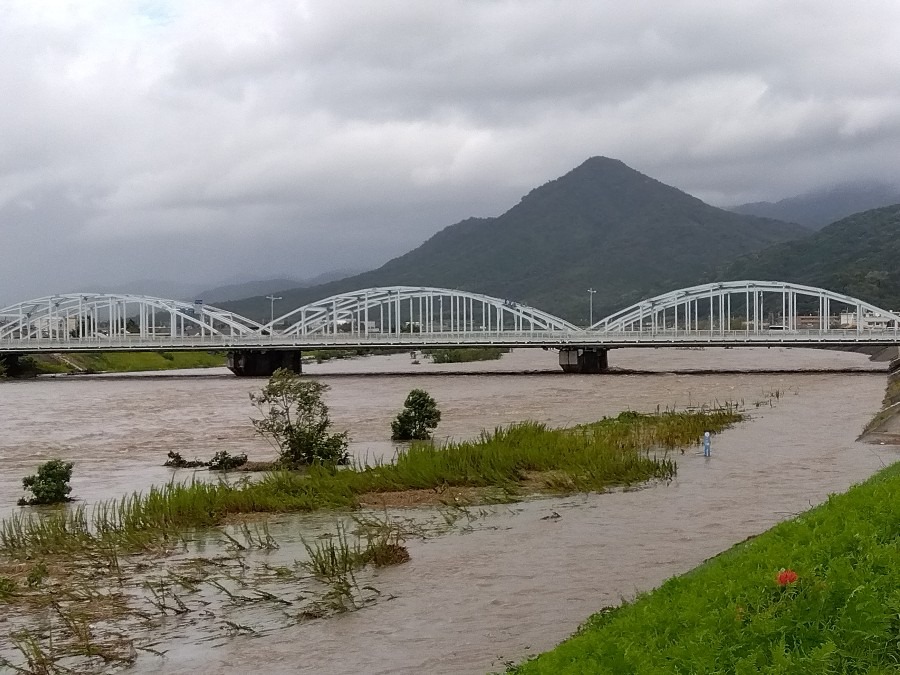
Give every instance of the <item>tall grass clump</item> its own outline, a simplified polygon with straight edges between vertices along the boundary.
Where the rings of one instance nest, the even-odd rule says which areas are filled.
[[[303,544],[309,560],[301,561],[300,565],[322,580],[334,582],[367,565],[381,567],[409,562],[409,553],[404,544],[404,532],[401,526],[389,520],[356,521],[359,530],[352,537],[342,523],[338,524],[336,533],[325,536],[311,543],[304,540]]]
[[[362,495],[418,489],[436,489],[448,486],[479,488],[500,488],[512,493],[524,490],[603,490],[614,485],[630,485],[655,479],[666,480],[675,476],[676,466],[666,450],[698,442],[704,431],[718,432],[742,418],[741,414],[730,408],[716,411],[646,415],[626,412],[616,418],[569,429],[550,429],[539,423],[521,423],[483,433],[475,441],[449,442],[439,447],[427,442],[417,442],[399,452],[395,462],[344,468],[331,464],[314,464],[303,471],[276,471],[257,482],[238,484],[194,482],[169,484],[96,504],[88,515],[83,507],[44,515],[17,515],[0,522],[0,550],[17,556],[66,552],[80,548],[98,547],[104,551],[114,546],[135,550],[151,549],[180,536],[189,529],[219,524],[231,514],[262,512],[306,512],[325,508],[348,509],[358,508]]]
[[[897,673],[900,662],[900,522],[896,505],[900,503],[900,464],[894,464],[870,480],[812,510],[718,556],[687,575],[671,579],[656,590],[618,608],[595,614],[571,639],[533,661],[510,670],[520,674],[598,673]]]

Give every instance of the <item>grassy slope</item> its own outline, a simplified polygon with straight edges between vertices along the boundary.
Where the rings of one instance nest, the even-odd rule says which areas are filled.
[[[225,355],[220,353],[198,352],[110,352],[106,353],[70,354],[65,356],[65,361],[48,356],[36,357],[40,373],[61,373],[80,372],[66,361],[76,364],[84,371],[93,372],[126,372],[153,371],[192,368],[216,367],[225,365]]]
[[[889,376],[885,395],[883,401],[883,408],[873,418],[866,427],[865,432],[876,432],[881,431],[888,422],[900,414],[900,412],[894,407],[900,405],[900,371],[896,371]]]
[[[900,464],[895,464],[847,493],[829,498],[827,503],[726,552],[685,576],[673,578],[656,590],[620,608],[594,615],[571,640],[512,671],[524,674],[569,673],[897,673],[900,656]],[[798,582],[781,588],[775,580],[781,568],[793,569],[799,576]]]

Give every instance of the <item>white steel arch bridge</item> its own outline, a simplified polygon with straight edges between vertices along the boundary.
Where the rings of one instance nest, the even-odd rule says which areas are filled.
[[[428,287],[400,286],[370,288],[331,296],[292,310],[265,324],[214,306],[135,295],[78,293],[43,297],[0,308],[0,353],[14,353],[167,350],[290,350],[363,347],[527,346],[557,348],[571,355],[577,350],[603,350],[620,347],[699,346],[770,346],[774,344],[821,347],[900,346],[900,315],[856,298],[819,288],[784,282],[751,280],[713,283],[675,290],[637,303],[600,320],[586,328],[518,302],[465,291]]]

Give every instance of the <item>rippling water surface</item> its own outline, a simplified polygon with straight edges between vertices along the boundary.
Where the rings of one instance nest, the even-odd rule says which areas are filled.
[[[879,406],[885,384],[884,368],[854,354],[777,348],[764,350],[623,350],[611,352],[611,365],[638,371],[630,374],[572,376],[559,373],[555,353],[524,349],[504,356],[501,361],[469,364],[413,364],[408,354],[308,365],[306,371],[331,385],[327,398],[336,427],[352,432],[352,452],[361,457],[390,457],[389,424],[410,388],[426,388],[437,400],[444,416],[438,434],[461,439],[512,421],[534,419],[558,426],[590,421],[628,409],[644,411],[726,401],[744,402],[753,418],[715,438],[710,460],[691,449],[678,458],[678,480],[638,491],[547,499],[488,509],[472,531],[409,542],[411,563],[377,572],[377,586],[391,599],[349,614],[213,643],[202,640],[173,647],[164,661],[140,661],[136,670],[179,672],[474,673],[503,669],[503,664],[549,648],[570,634],[591,612],[653,587],[739,541],[844,489],[898,458],[897,447],[860,444],[854,440]],[[73,495],[88,502],[193,474],[161,467],[168,450],[206,459],[221,448],[259,458],[275,456],[272,447],[253,435],[248,393],[260,389],[265,380],[236,379],[224,370],[153,376],[66,377],[0,384],[0,512],[9,511],[21,492],[20,479],[46,458],[59,456],[76,462]],[[303,516],[277,520],[281,558],[299,555]],[[777,390],[781,398],[770,408],[768,395]],[[717,369],[731,372],[697,374],[688,371]]]

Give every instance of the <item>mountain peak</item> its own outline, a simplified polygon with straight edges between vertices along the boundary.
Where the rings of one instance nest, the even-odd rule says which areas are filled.
[[[667,185],[632,168],[620,160],[602,156],[594,156],[560,177],[532,190],[509,212],[521,217],[523,210],[533,210],[547,215],[555,211],[581,214],[584,218],[604,221],[627,220],[639,212],[650,218],[663,204],[668,212],[691,212],[695,210],[715,209],[700,200],[674,187]]]
[[[518,204],[496,218],[468,219],[443,229],[417,248],[389,262],[377,270],[312,289],[282,294],[295,306],[336,293],[371,287],[403,284],[457,288],[522,302],[577,321],[588,320],[584,289],[592,287],[599,291],[593,301],[596,313],[615,310],[655,293],[695,283],[698,276],[725,260],[806,234],[803,227],[723,211],[632,169],[618,159],[593,156],[564,175],[529,192]],[[230,307],[239,312],[247,306],[237,302]],[[264,304],[254,299],[248,303],[262,308]]]

